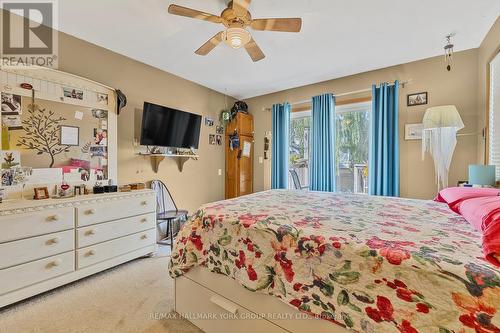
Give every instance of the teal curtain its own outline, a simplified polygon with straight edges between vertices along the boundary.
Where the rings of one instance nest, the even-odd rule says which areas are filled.
[[[335,97],[331,94],[326,94],[312,97],[312,119],[311,142],[310,177],[310,190],[317,191],[324,191],[331,192],[335,191],[335,166],[334,162],[335,150]]]
[[[372,195],[389,196],[400,196],[399,184],[400,186],[399,163],[399,146],[398,115],[399,111],[398,102],[398,96],[399,84],[397,80],[392,86],[386,83],[380,85],[380,88],[373,84],[372,91],[372,111],[371,134],[370,160],[369,169],[369,193]]]
[[[272,189],[288,189],[289,138],[290,114],[291,106],[287,103],[282,104],[277,104],[273,105],[272,116],[272,174],[271,178],[272,182]]]

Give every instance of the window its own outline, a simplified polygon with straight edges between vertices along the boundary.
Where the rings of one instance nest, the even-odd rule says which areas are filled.
[[[370,120],[371,102],[336,106],[336,127],[335,160],[337,165],[336,172],[336,182],[337,192],[346,193],[368,193],[368,167],[370,127]],[[304,111],[300,112],[292,112],[290,126],[289,189],[307,188],[309,184],[309,161],[310,145],[311,111]]]
[[[368,167],[369,149],[370,127],[370,117],[371,103],[356,103],[336,107],[336,126],[335,159],[337,166],[336,175],[336,191],[343,193],[368,193]]]
[[[496,166],[496,179],[500,180],[500,54],[498,54],[490,64],[489,110],[489,145],[488,149],[489,153],[489,159],[488,164]]]
[[[304,111],[302,112],[293,112],[291,115],[290,134],[289,141],[290,146],[289,159],[289,188],[294,189],[307,188],[309,185],[309,169],[310,137],[311,115],[311,111]]]

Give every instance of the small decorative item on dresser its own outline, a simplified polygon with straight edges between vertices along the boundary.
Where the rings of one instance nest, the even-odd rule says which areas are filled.
[[[104,185],[104,192],[107,193],[112,193],[117,192],[117,186],[115,185]]]
[[[37,200],[47,199],[49,198],[49,194],[48,189],[47,187],[36,187],[38,188],[34,188],[34,199]]]
[[[122,185],[124,186],[120,186],[119,189],[120,192],[130,192],[131,190],[131,189],[130,185]]]
[[[101,194],[105,192],[104,186],[101,186],[103,185],[99,182],[96,182],[93,188],[93,193],[96,194]]]
[[[131,183],[133,184],[129,184],[132,191],[133,190],[142,190],[146,188],[145,183]]]

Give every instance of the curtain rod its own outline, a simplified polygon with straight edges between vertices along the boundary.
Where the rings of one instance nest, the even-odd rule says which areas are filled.
[[[332,94],[336,97],[340,97],[355,94],[372,91],[372,88],[366,88],[368,89],[363,89],[359,90],[346,92],[337,94]],[[292,106],[302,104],[310,103],[311,102],[310,98],[309,100],[300,101],[292,103],[289,104]],[[408,80],[399,82],[399,86],[400,85],[404,88],[405,84],[409,84],[414,80],[410,79]],[[390,83],[389,86],[394,85],[394,83]],[[268,110],[270,109],[265,109]]]

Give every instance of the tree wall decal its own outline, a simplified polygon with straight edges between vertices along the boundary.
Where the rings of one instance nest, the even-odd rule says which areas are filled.
[[[60,145],[60,124],[67,119],[62,117],[57,118],[52,110],[46,111],[46,109],[40,109],[37,105],[30,104],[27,111],[29,115],[27,119],[22,120],[23,128],[26,134],[20,137],[16,146],[37,151],[37,155],[47,154],[51,157],[50,169],[54,164],[55,160],[55,156],[64,152],[69,152],[69,147],[71,146]]]

